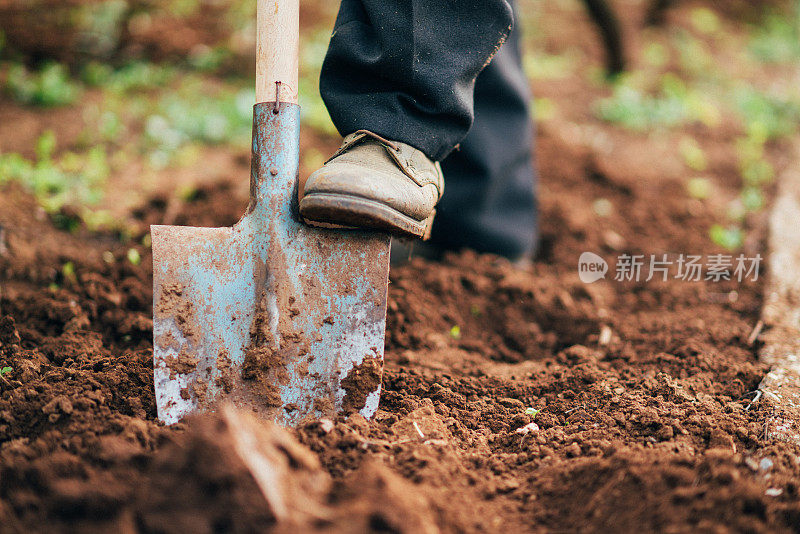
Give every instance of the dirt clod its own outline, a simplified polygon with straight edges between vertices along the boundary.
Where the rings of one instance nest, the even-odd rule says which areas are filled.
[[[345,378],[341,382],[341,387],[345,392],[342,406],[345,413],[362,410],[365,407],[368,396],[376,391],[381,383],[383,362],[378,358],[373,356],[366,356],[360,365],[353,367]]]

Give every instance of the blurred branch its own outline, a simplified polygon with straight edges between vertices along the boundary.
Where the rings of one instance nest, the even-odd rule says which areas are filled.
[[[600,32],[606,52],[606,63],[607,75],[612,76],[619,74],[625,70],[626,64],[622,41],[622,32],[620,23],[615,13],[606,0],[583,0],[591,17],[597,26]]]

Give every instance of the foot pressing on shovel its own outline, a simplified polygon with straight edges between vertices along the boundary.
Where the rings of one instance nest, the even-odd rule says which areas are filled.
[[[300,205],[300,214],[307,223],[379,230],[406,237],[429,237],[436,206],[444,191],[444,181],[440,165],[432,161],[421,151],[407,144],[388,140],[368,130],[360,130],[346,137],[341,147],[325,165],[307,179]]]
[[[443,0],[342,0],[320,78],[320,91],[334,125],[346,139],[330,160],[307,179],[298,212],[307,225],[381,230],[401,237],[430,237],[430,249],[457,250],[466,247],[515,259],[531,255],[535,242],[535,203],[531,151],[533,130],[529,112],[527,81],[522,69],[518,37],[513,33],[515,1],[506,0],[456,1]],[[443,172],[448,178],[448,192],[444,198]],[[431,232],[434,213],[438,219]]]

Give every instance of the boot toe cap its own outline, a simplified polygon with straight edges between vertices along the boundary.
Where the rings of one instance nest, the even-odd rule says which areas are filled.
[[[375,169],[367,169],[355,164],[341,163],[326,166],[312,174],[305,183],[304,196],[316,194],[342,195],[359,197],[379,202],[408,216],[418,220],[423,220],[430,216],[438,200],[438,193],[434,184],[421,187],[404,174],[383,172]]]

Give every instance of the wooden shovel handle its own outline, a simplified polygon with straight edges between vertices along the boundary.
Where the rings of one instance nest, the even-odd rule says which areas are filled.
[[[256,97],[257,103],[275,102],[278,87],[280,92],[280,102],[298,104],[299,36],[299,0],[257,0]]]

